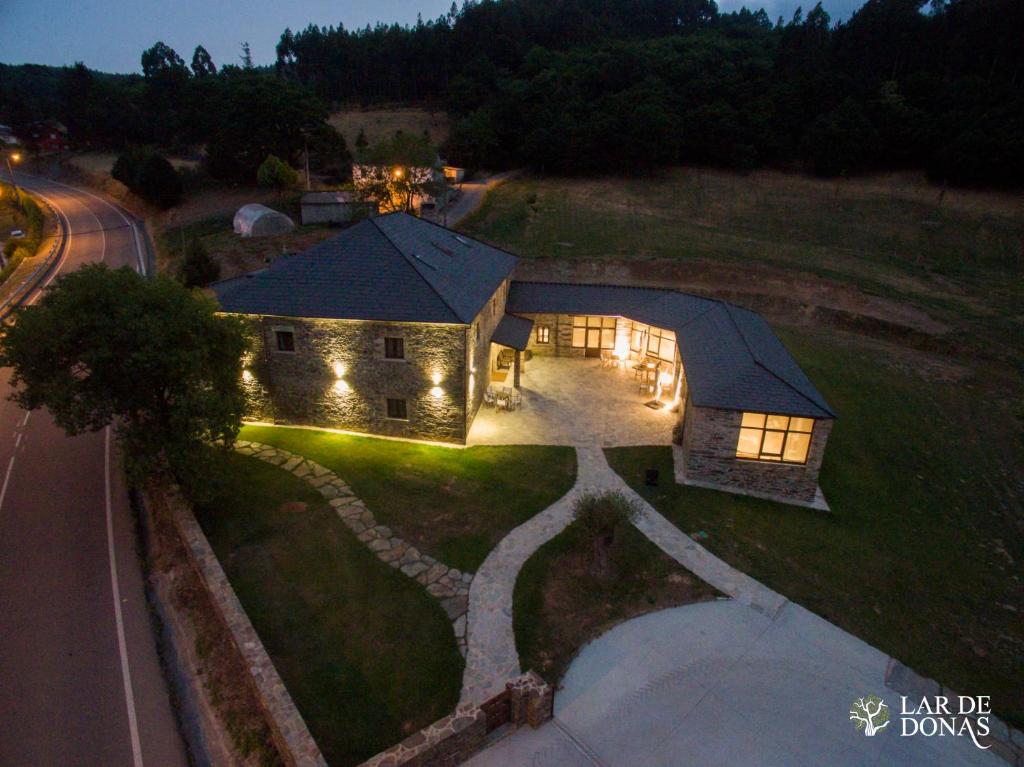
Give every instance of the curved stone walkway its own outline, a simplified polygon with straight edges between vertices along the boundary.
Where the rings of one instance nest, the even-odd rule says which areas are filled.
[[[654,544],[697,576],[729,596],[773,618],[788,603],[785,598],[719,559],[672,524],[632,489],[608,464],[602,448],[595,446],[577,446],[578,471],[576,484],[563,498],[509,533],[487,557],[472,580],[469,596],[466,661],[460,703],[481,703],[504,689],[505,682],[521,674],[514,636],[512,610],[515,581],[520,569],[537,549],[564,529],[571,522],[573,502],[584,492],[618,491],[637,504],[640,512],[635,524]]]
[[[438,599],[452,623],[460,651],[466,655],[466,616],[472,575],[447,566],[398,537],[387,526],[379,524],[373,514],[342,479],[322,465],[282,449],[260,443],[238,440],[234,449],[241,454],[254,457],[281,468],[304,480],[318,491],[336,511],[341,519],[378,558],[424,586],[429,594]]]
[[[576,482],[567,494],[547,508],[508,533],[489,554],[477,572],[470,586],[467,637],[467,652],[460,703],[480,703],[503,690],[506,682],[520,674],[519,660],[515,645],[512,617],[513,592],[517,575],[528,558],[542,545],[563,530],[571,521],[573,504],[580,495],[588,490],[607,489],[610,470],[599,446],[577,446],[576,450],[578,467]]]

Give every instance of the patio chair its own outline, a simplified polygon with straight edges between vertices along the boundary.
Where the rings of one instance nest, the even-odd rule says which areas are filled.
[[[601,367],[608,368],[606,367],[611,367],[614,363],[613,357],[611,352],[606,350],[602,350],[600,354]]]
[[[510,394],[509,403],[509,410],[519,410],[522,406],[522,395],[520,391],[516,389],[513,389]]]
[[[496,409],[510,410],[511,391],[509,387],[502,387],[502,389],[496,393],[496,401],[495,403]]]
[[[488,386],[485,390],[483,400],[484,405],[488,407],[494,407],[496,402],[496,392],[492,386]]]

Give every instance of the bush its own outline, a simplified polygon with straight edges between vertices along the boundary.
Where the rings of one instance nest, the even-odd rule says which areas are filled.
[[[275,155],[269,154],[257,170],[257,181],[260,186],[273,188],[281,192],[297,183],[299,174],[289,165]]]
[[[203,287],[217,280],[220,275],[220,264],[210,257],[207,250],[201,241],[193,238],[186,249],[182,263],[180,276],[183,283],[188,287]]]
[[[600,493],[585,493],[575,503],[573,509],[574,522],[578,523],[592,550],[591,571],[596,578],[608,579],[614,576],[610,552],[623,525],[632,524],[640,512],[636,504],[621,493],[615,491]]]
[[[180,201],[182,192],[182,180],[178,173],[164,157],[151,148],[134,148],[121,153],[111,171],[113,177],[124,184],[134,193],[146,201],[163,208],[171,207]]]

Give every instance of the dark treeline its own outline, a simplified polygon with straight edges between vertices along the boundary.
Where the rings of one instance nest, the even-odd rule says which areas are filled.
[[[820,5],[774,23],[763,11],[721,14],[712,0],[485,0],[465,4],[434,21],[351,30],[311,26],[299,32],[285,31],[278,45],[276,66],[264,72],[247,61],[218,70],[204,49],[197,47],[190,65],[161,43],[143,53],[143,76],[108,76],[76,68],[0,67],[0,120],[16,123],[57,115],[80,143],[107,146],[150,144],[172,148],[205,145],[214,175],[248,178],[268,153],[294,162],[311,137],[317,165],[343,165],[348,155],[326,126],[327,108],[351,103],[442,102],[455,119],[446,154],[450,161],[474,167],[526,166],[558,173],[637,172],[682,162],[738,168],[797,164],[826,176],[880,169],[925,168],[937,182],[1019,187],[1024,171],[1024,2],[1009,0],[870,0],[847,21],[834,25]]]
[[[936,180],[973,184],[1019,185],[1024,174],[1024,2],[1013,0],[870,0],[849,20],[834,26],[821,6],[773,23],[763,11],[720,14],[712,0],[486,0],[457,8],[433,22],[355,29],[310,27],[300,32],[285,31],[278,46],[277,71],[334,103],[442,99],[457,120],[448,150],[452,161],[492,167],[522,165],[563,173],[641,170],[682,161],[742,168],[799,161],[821,175],[900,167],[925,167]]]
[[[0,65],[0,119],[18,127],[40,119],[56,117],[66,125],[77,146],[102,148],[153,147],[187,154],[204,146],[206,170],[214,177],[254,182],[258,166],[271,154],[297,164],[308,147],[312,165],[321,171],[340,172],[348,167],[349,157],[343,138],[327,125],[328,107],[306,87],[250,65],[228,65],[219,70],[202,46],[195,48],[190,65],[166,44],[158,43],[141,54],[143,76],[114,76],[93,72],[80,63],[72,67],[54,68],[33,66],[11,67]]]

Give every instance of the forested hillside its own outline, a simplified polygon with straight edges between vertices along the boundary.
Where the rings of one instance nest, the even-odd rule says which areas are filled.
[[[324,123],[329,105],[433,101],[451,112],[454,127],[445,150],[449,160],[473,167],[527,167],[558,173],[638,172],[684,162],[735,168],[800,165],[824,177],[891,168],[925,168],[936,182],[988,186],[1021,186],[1024,171],[1024,2],[1009,0],[870,0],[847,21],[834,25],[820,5],[786,20],[770,20],[763,11],[721,14],[712,0],[485,0],[463,4],[438,19],[407,27],[383,24],[358,30],[311,26],[299,32],[283,31],[273,69],[229,66],[220,71],[199,46],[190,65],[161,43],[143,54],[143,76],[113,77],[75,68],[0,67],[0,120],[16,123],[57,113],[80,142],[98,146],[153,144],[166,147],[208,146],[215,175],[238,176],[252,173],[254,158],[270,153],[293,160],[312,136],[318,163],[346,155]]]

